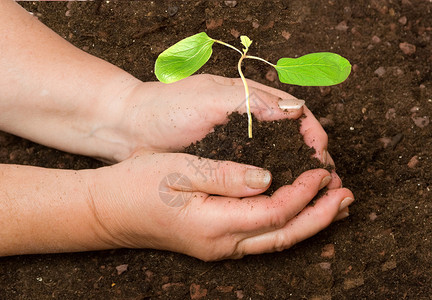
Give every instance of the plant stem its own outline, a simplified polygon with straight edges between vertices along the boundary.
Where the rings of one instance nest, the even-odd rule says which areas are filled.
[[[244,55],[240,50],[233,46],[229,44],[219,40],[213,39],[213,41],[228,47],[235,50],[236,51],[240,53],[240,55],[244,56],[242,55]]]
[[[241,65],[243,60],[246,56],[247,49],[245,49],[243,54],[238,63],[238,71],[243,83],[245,91],[246,101],[247,112],[248,120],[248,137],[251,138],[252,138],[252,118],[250,106],[250,98],[248,85],[246,80],[241,69]]]
[[[276,65],[275,65],[271,63],[266,60],[259,57],[247,55],[246,54],[245,58],[253,59],[261,61],[266,63],[270,65],[275,68],[276,68]]]
[[[242,62],[244,58],[248,58],[257,59],[265,62],[269,64],[271,64],[270,63],[258,57],[252,56],[247,56],[246,54],[248,50],[248,48],[244,49],[242,53],[240,50],[233,46],[227,43],[217,40],[214,39],[214,41],[230,48],[235,50],[241,54],[241,57],[238,62],[238,71],[244,86],[245,94],[246,98],[246,102],[248,121],[248,137],[252,139],[252,118],[250,106],[249,88],[245,77],[241,69]]]

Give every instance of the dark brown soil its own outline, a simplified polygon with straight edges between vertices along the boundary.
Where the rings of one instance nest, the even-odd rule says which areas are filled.
[[[248,120],[246,114],[233,113],[229,117],[229,121],[227,124],[216,126],[214,132],[210,133],[202,140],[187,147],[184,152],[206,158],[232,161],[261,167],[270,171],[272,175],[272,182],[265,194],[270,195],[280,187],[284,185],[290,184],[302,173],[307,170],[324,167],[318,159],[311,156],[315,153],[315,149],[309,147],[304,143],[302,135],[299,133],[300,123],[298,120],[286,120],[266,122],[258,122],[253,116],[253,138],[248,138]]]
[[[322,123],[329,135],[329,148],[345,186],[353,190],[357,200],[350,210],[350,218],[332,225],[326,230],[289,250],[278,253],[246,257],[242,260],[206,263],[179,254],[150,250],[122,250],[69,254],[20,256],[0,258],[0,299],[75,299],[185,299],[201,295],[210,299],[432,299],[432,124],[428,124],[432,116],[432,2],[425,0],[386,0],[344,1],[324,0],[237,1],[234,8],[227,5],[236,1],[195,1],[78,2],[66,3],[29,2],[21,4],[54,30],[78,47],[115,64],[143,80],[155,80],[152,70],[157,55],[168,46],[181,38],[203,31],[216,38],[238,45],[237,33],[248,35],[254,42],[250,53],[274,62],[281,57],[292,57],[319,51],[333,51],[349,59],[353,65],[353,74],[341,85],[324,89],[286,86],[274,81],[268,67],[252,60],[245,65],[245,77],[287,91],[307,101],[307,105]],[[94,160],[57,151],[2,133],[0,137],[0,162],[24,164],[61,168],[96,168],[102,164]],[[236,54],[219,46],[202,72],[236,77]],[[407,53],[405,43],[415,45],[415,53]],[[127,271],[119,274],[116,267],[128,264]]]

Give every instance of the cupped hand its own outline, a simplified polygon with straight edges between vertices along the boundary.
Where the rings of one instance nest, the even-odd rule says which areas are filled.
[[[196,75],[172,84],[165,84],[158,82],[147,82],[136,87],[125,102],[127,106],[125,115],[130,144],[132,144],[131,153],[143,148],[149,151],[164,152],[180,151],[191,143],[200,140],[213,130],[214,126],[226,123],[228,114],[234,111],[242,113],[246,111],[244,88],[241,79],[233,79],[211,75]],[[306,144],[316,150],[315,156],[325,164],[334,164],[327,150],[327,135],[320,124],[304,104],[304,102],[285,92],[249,80],[251,111],[258,119],[267,121],[288,118],[297,119],[304,113],[300,130],[304,137]],[[333,181],[328,188],[340,188],[341,182],[336,173],[332,172]]]
[[[150,151],[167,152],[177,151],[193,142],[200,140],[213,129],[215,125],[226,123],[228,114],[234,111],[245,112],[246,110],[244,89],[240,79],[232,79],[210,75],[196,75],[172,84],[166,84],[158,82],[146,82],[136,87],[125,102],[128,106],[125,115],[128,119],[129,131],[136,142],[136,149],[144,148]],[[286,118],[297,118],[301,116],[303,102],[286,93],[275,94],[276,90],[249,80],[250,87],[250,97],[252,113],[261,120],[272,120]],[[277,105],[282,98],[285,103],[290,101],[294,109],[284,111]]]
[[[105,233],[101,238],[114,247],[151,248],[175,251],[199,258],[206,261],[230,258],[240,258],[248,254],[254,254],[284,250],[326,228],[332,221],[347,217],[348,205],[352,202],[353,196],[349,190],[340,188],[330,190],[312,206],[306,206],[320,189],[329,183],[331,178],[327,170],[317,169],[308,171],[299,176],[292,185],[281,187],[271,196],[258,195],[270,186],[271,176],[267,171],[255,167],[234,163],[202,159],[186,154],[180,154],[139,152],[131,158],[115,165],[95,170],[89,170],[86,179],[89,183],[93,209],[96,220]]]

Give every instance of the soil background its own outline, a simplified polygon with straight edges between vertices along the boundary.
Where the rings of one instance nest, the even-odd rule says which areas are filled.
[[[78,47],[118,66],[145,81],[154,80],[153,65],[158,54],[173,43],[187,36],[206,30],[211,37],[239,46],[238,34],[248,35],[254,42],[250,53],[274,62],[281,57],[294,57],[317,51],[332,51],[348,58],[353,65],[353,73],[345,83],[329,88],[299,87],[280,84],[268,66],[252,61],[245,63],[245,77],[287,91],[304,100],[329,134],[329,148],[345,186],[354,192],[357,200],[350,210],[350,217],[334,224],[319,234],[284,252],[246,257],[242,260],[207,263],[180,254],[151,250],[122,250],[50,255],[34,255],[0,258],[0,299],[324,299],[432,299],[432,126],[429,122],[432,117],[432,2],[428,0],[370,0],[202,1],[185,1],[21,2],[23,6],[56,32]],[[61,152],[0,132],[0,162],[59,168],[99,168],[103,164],[92,159]],[[213,57],[200,72],[236,77],[236,53],[216,45]]]

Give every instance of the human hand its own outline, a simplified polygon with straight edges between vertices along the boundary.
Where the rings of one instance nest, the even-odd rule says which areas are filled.
[[[149,82],[137,87],[126,102],[128,106],[126,114],[130,121],[129,128],[135,138],[137,148],[144,148],[154,151],[170,152],[180,150],[191,143],[201,139],[213,129],[215,125],[226,123],[228,114],[234,111],[245,112],[244,88],[240,79],[233,79],[210,75],[196,75],[172,84],[165,84],[158,82]],[[296,118],[301,117],[303,101],[297,99],[290,95],[249,80],[250,88],[251,111],[259,120],[272,120],[286,118]],[[286,102],[291,100],[292,109],[284,111],[278,107],[278,101],[282,98]]]
[[[173,154],[140,152],[135,156],[116,165],[95,170],[89,170],[86,179],[89,183],[93,209],[99,225],[104,229],[105,235],[100,238],[115,247],[150,248],[174,251],[193,256],[206,261],[230,258],[240,258],[248,254],[254,254],[284,250],[326,228],[332,221],[347,217],[347,206],[352,202],[353,196],[349,190],[340,188],[330,190],[312,206],[307,206],[318,191],[330,181],[329,173],[322,169],[309,170],[300,175],[292,185],[281,187],[271,197],[260,195],[270,184],[270,176],[268,172],[258,168],[235,163],[201,159],[190,155],[178,153]]]

